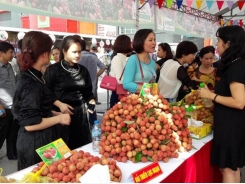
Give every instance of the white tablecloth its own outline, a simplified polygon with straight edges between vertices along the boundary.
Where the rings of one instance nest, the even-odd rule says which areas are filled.
[[[179,154],[179,158],[175,158],[169,159],[169,162],[167,163],[160,161],[159,164],[163,172],[164,173],[148,182],[151,183],[158,183],[162,181],[169,175],[177,168],[187,159],[197,152],[200,149],[208,142],[212,140],[213,136],[214,135],[210,135],[200,140],[197,140],[193,139],[193,146],[197,149],[192,149],[191,151],[182,153]],[[124,183],[133,183],[133,180],[131,176],[132,173],[150,164],[151,164],[151,162],[143,163],[133,163],[130,161],[125,162],[127,163],[117,162],[117,164],[120,168],[122,172],[122,178],[121,182]],[[25,169],[14,173],[7,176],[9,178],[13,178],[17,180],[21,180],[23,176],[27,173],[31,171],[34,166]],[[86,152],[90,152],[92,155],[96,156],[100,156],[99,152],[94,152],[92,149],[92,144],[89,144],[77,149],[78,150],[82,150]]]

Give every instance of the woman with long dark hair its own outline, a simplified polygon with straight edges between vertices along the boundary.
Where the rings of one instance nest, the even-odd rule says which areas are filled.
[[[245,121],[245,55],[245,33],[243,28],[239,26],[226,26],[218,29],[216,35],[218,39],[217,46],[218,51],[221,57],[221,66],[219,69],[221,78],[216,84],[214,93],[210,91],[207,87],[199,89],[200,94],[202,98],[207,98],[213,100],[214,104],[214,125],[213,132],[214,130],[213,144],[211,152],[211,164],[219,167],[222,173],[223,178],[223,182],[240,183],[240,170],[245,164]]]
[[[68,106],[60,102],[54,98],[51,92],[46,85],[46,81],[42,78],[41,68],[49,63],[50,59],[52,42],[51,38],[47,34],[36,31],[31,31],[26,34],[23,39],[23,49],[18,59],[21,71],[21,72],[16,85],[16,91],[13,102],[12,111],[20,126],[17,139],[18,170],[26,168],[41,161],[39,156],[35,150],[57,139],[54,129],[57,124],[66,125],[70,125],[70,115],[54,112],[56,111],[51,111],[53,104],[59,105],[60,109],[64,109]]]
[[[52,92],[55,97],[62,102],[69,104],[72,108],[66,111],[71,114],[71,123],[69,127],[60,126],[58,132],[70,149],[74,149],[82,146],[91,142],[92,140],[90,130],[90,125],[88,121],[87,114],[87,110],[89,113],[93,113],[95,106],[95,100],[92,90],[92,82],[88,70],[83,66],[77,63],[81,56],[81,52],[82,48],[81,44],[81,40],[75,36],[68,36],[63,39],[60,49],[60,62],[54,64],[49,66],[46,71],[44,77],[46,81],[48,87]],[[87,103],[88,108],[85,107]]]
[[[122,78],[121,76],[122,74],[128,58],[127,56],[129,53],[130,55],[132,51],[131,42],[131,38],[126,35],[119,35],[116,39],[113,48],[115,53],[117,53],[113,58],[111,62],[110,73],[110,75],[116,78],[118,83],[122,83],[123,79],[123,75]],[[113,91],[111,95],[110,102],[110,107],[113,107],[119,100],[118,95]],[[121,77],[121,79],[119,78]]]
[[[166,61],[170,59],[173,59],[173,53],[172,53],[170,45],[167,43],[161,43],[158,45],[158,49],[157,56],[158,58],[162,58],[156,62],[156,64],[157,72],[156,70],[157,75],[156,82],[158,82],[159,77],[160,73],[160,69],[164,63]]]

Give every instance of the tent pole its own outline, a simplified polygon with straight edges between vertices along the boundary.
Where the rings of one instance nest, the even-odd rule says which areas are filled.
[[[136,6],[136,31],[140,30],[139,29],[139,0],[135,0]]]
[[[158,15],[158,8],[155,4],[155,0],[153,5],[154,7],[154,28],[156,33],[158,28],[158,23],[157,19]]]

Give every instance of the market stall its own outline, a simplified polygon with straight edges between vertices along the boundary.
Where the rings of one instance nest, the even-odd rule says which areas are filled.
[[[177,159],[170,159],[168,163],[158,162],[163,172],[163,174],[149,181],[149,183],[170,182],[214,182],[221,182],[221,175],[218,169],[214,167],[209,164],[210,152],[212,141],[212,135],[207,136],[207,137],[200,140],[193,140],[193,146],[196,148],[189,152],[180,153],[179,158]],[[133,180],[131,174],[136,171],[152,163],[151,162],[141,163],[134,164],[130,160],[125,163],[119,162],[117,164],[122,172],[122,176],[121,183],[133,183]],[[9,178],[13,178],[17,180],[22,180],[23,176],[32,170],[36,165],[30,167],[7,176]],[[82,150],[86,152],[90,152],[92,155],[99,156],[98,152],[94,152],[92,149],[92,143],[77,149]]]
[[[212,127],[211,121],[206,124],[194,119],[205,121],[210,114],[199,110],[194,108],[198,107],[206,111],[209,109],[205,107],[204,99],[200,99],[196,91],[193,91],[179,102],[170,103],[160,95],[152,95],[148,93],[154,93],[154,84],[144,84],[139,95],[133,94],[122,97],[119,102],[106,112],[99,128],[102,132],[98,141],[78,148],[75,152],[70,150],[61,139],[55,141],[36,150],[39,155],[48,166],[44,173],[41,165],[33,166],[8,176],[22,182],[26,182],[26,175],[40,171],[44,177],[50,177],[53,181],[75,182],[79,182],[81,176],[86,175],[95,164],[108,165],[111,181],[115,181],[115,171],[115,167],[119,167],[120,176],[116,180],[125,183],[140,182],[165,182],[165,180],[171,182],[210,182],[219,181],[219,175],[213,175],[217,170],[210,165],[210,152],[212,141],[211,127]],[[114,163],[114,170],[110,164],[112,159]],[[92,174],[95,178],[99,172],[96,172]],[[96,144],[98,152],[93,151],[95,147]],[[192,122],[202,124],[197,126]],[[93,128],[91,133],[95,133]],[[65,176],[69,177],[66,181]],[[197,138],[193,140],[193,136]],[[153,164],[157,164],[150,168]]]

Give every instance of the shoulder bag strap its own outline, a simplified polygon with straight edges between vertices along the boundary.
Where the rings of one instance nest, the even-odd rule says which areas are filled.
[[[138,54],[137,56],[140,68],[140,73],[141,71],[142,80],[144,77],[144,76],[141,63],[139,59]]]
[[[125,68],[126,65],[125,65],[121,75],[119,79],[120,82],[123,75]]]
[[[138,57],[138,54],[137,56],[140,68],[140,73],[141,71],[142,80],[144,77],[144,76],[142,68],[141,63]],[[120,82],[123,75],[126,65],[125,65],[121,75],[119,79]]]

